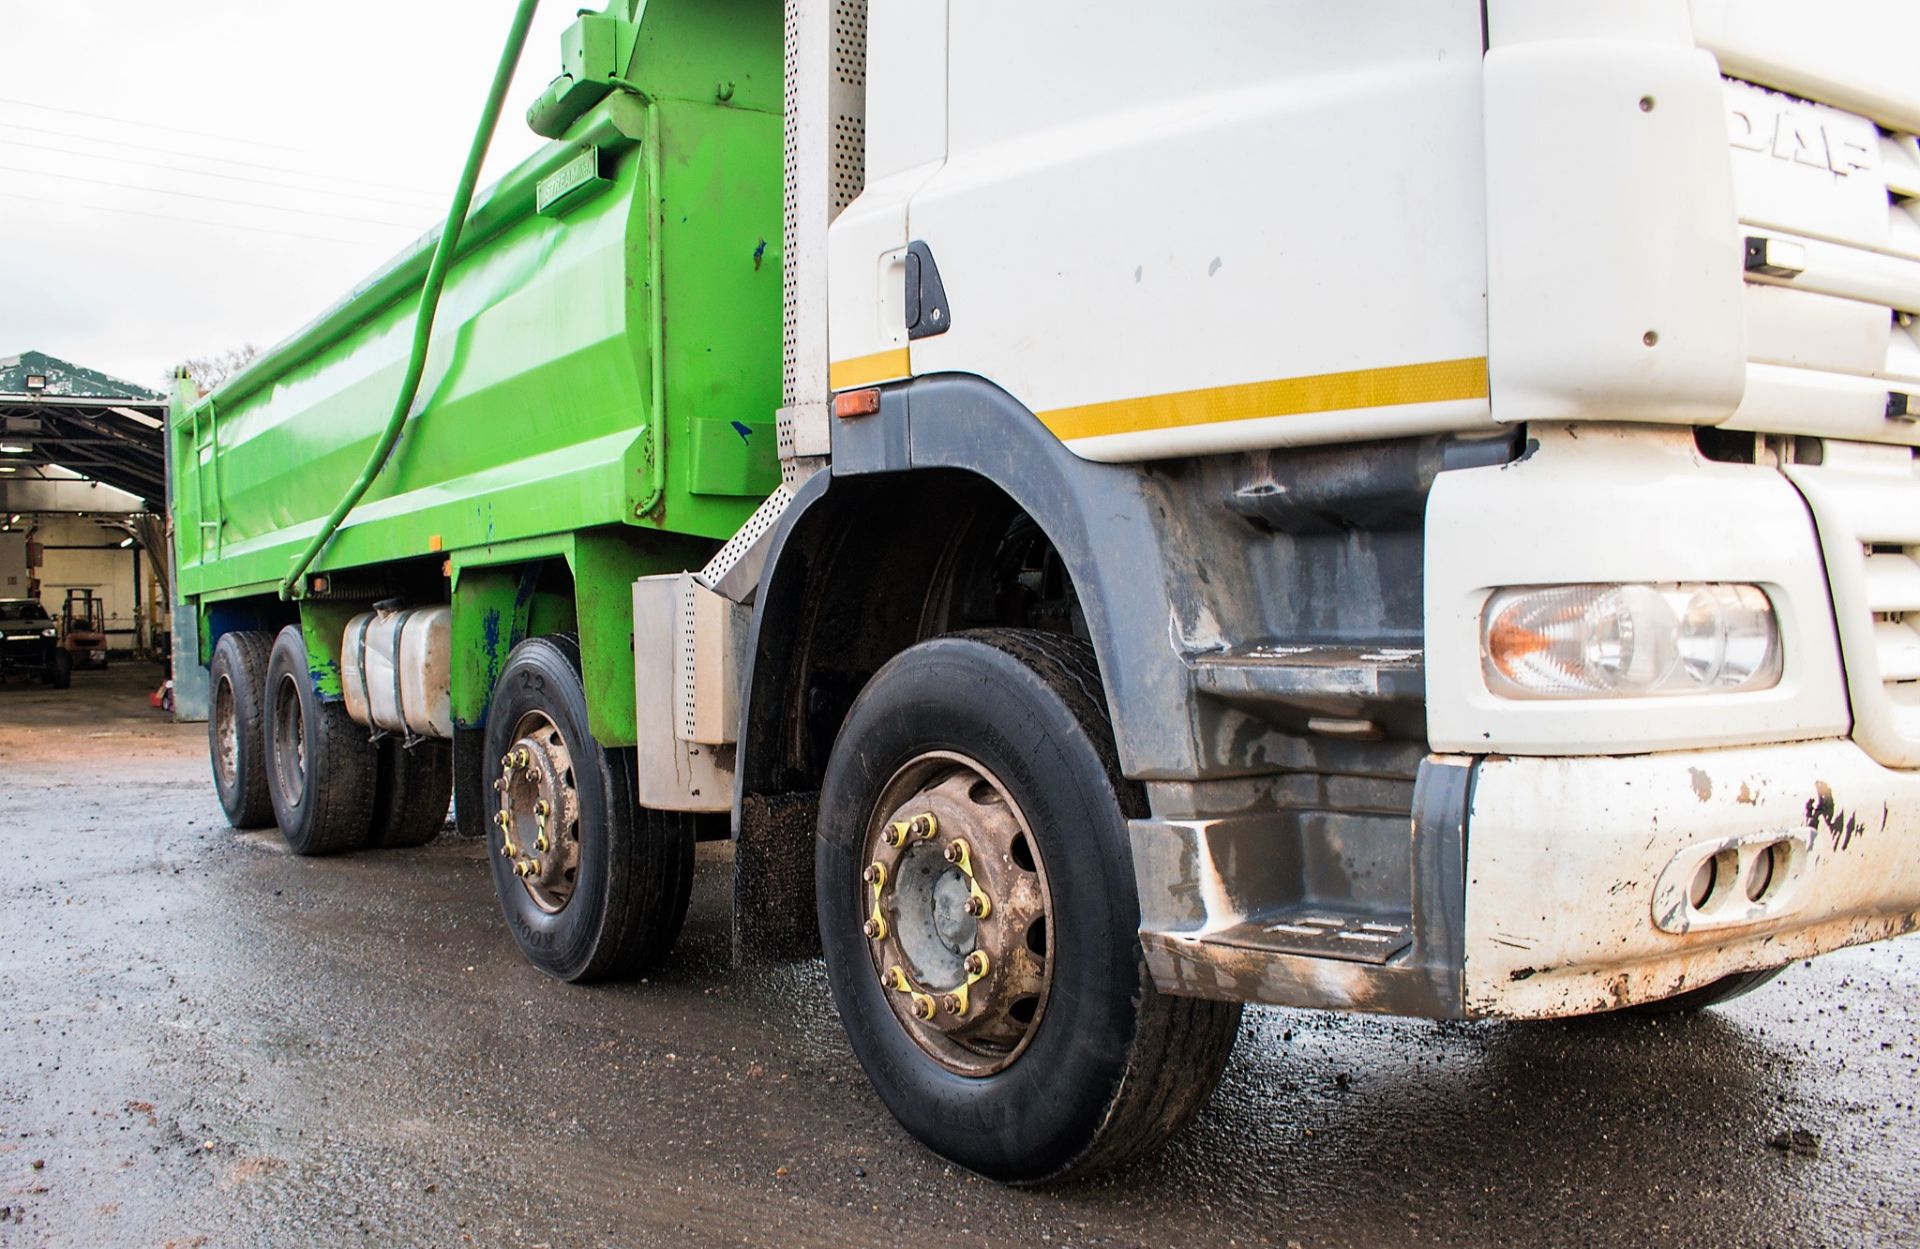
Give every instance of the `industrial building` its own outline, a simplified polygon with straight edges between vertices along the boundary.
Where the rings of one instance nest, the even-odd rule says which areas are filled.
[[[167,400],[158,392],[34,350],[0,358],[0,598],[35,597],[58,619],[73,616],[96,623],[112,653],[141,654],[163,650],[167,634],[163,431]]]

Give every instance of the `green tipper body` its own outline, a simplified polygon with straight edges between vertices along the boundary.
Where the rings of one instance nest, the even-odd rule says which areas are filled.
[[[424,237],[326,313],[209,397],[177,408],[171,419],[171,490],[181,596],[199,605],[201,658],[226,628],[304,624],[322,694],[338,694],[336,625],[398,582],[456,607],[456,637],[492,638],[501,650],[555,592],[553,567],[564,566],[557,621],[581,635],[595,729],[609,745],[633,742],[629,588],[634,575],[698,566],[779,481],[773,414],[781,399],[782,29],[771,0],[652,0],[636,28],[631,0],[618,1],[597,22],[626,22],[625,38],[601,24],[568,37],[631,50],[621,81],[547,145],[475,199],[441,300],[422,385],[390,460],[310,569],[298,610],[274,603],[276,585],[354,480],[380,435],[402,380],[414,312],[438,231]],[[486,656],[456,658],[455,713],[469,727],[484,715]],[[505,611],[505,632],[460,613]],[[495,570],[466,593],[460,581],[481,568]]]

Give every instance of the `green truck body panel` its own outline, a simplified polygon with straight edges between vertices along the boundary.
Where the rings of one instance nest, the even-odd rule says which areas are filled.
[[[422,385],[389,461],[310,569],[310,577],[410,560],[445,560],[447,571],[495,565],[466,595],[447,584],[458,641],[497,636],[462,616],[471,600],[481,611],[502,609],[492,583],[518,543],[527,558],[562,558],[575,577],[575,610],[566,625],[579,631],[597,720],[621,743],[632,738],[631,577],[698,565],[779,482],[773,413],[780,402],[782,151],[780,23],[769,0],[655,0],[644,7],[625,74],[555,139],[475,199],[439,307]],[[180,593],[201,605],[270,594],[362,469],[384,426],[405,370],[410,329],[437,229],[355,289],[345,300],[212,394],[171,415],[171,488]],[[337,629],[351,612],[307,598],[300,609],[319,691],[338,697]],[[462,724],[474,722],[505,653],[488,652],[455,686]],[[504,640],[526,635],[507,595]],[[631,21],[631,0],[614,2],[612,14]],[[218,631],[201,629],[204,660]],[[625,675],[624,698],[607,688]]]
[[[584,685],[588,695],[589,726],[602,744],[632,744],[636,739],[630,583],[640,576],[684,570],[702,563],[714,549],[711,542],[683,536],[609,527],[473,549],[451,556],[453,620],[452,631],[451,711],[456,729],[482,728],[489,696],[513,646],[528,637],[562,632],[577,634],[581,647]],[[571,570],[574,593],[571,600],[542,588],[541,572],[555,561]]]

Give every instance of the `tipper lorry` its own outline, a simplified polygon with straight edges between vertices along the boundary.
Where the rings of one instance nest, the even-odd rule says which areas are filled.
[[[560,73],[527,112],[546,146],[468,203],[531,2],[523,4],[448,222],[211,395],[178,394],[169,430],[182,663],[207,665],[213,778],[233,825],[274,826],[303,855],[421,844],[446,821],[484,841],[506,927],[528,961],[564,982],[628,975],[668,955],[687,907],[695,841],[730,838],[737,959],[823,958],[837,1013],[880,1099],[914,1137],[968,1169],[1015,1183],[1083,1174],[1160,1143],[1203,1105],[1234,1044],[1243,1002],[1466,1020],[1698,1009],[1754,988],[1790,961],[1914,930],[1920,915],[1920,169],[1920,8],[1884,2],[1443,0],[1031,3],[983,0],[616,0],[567,30]]]

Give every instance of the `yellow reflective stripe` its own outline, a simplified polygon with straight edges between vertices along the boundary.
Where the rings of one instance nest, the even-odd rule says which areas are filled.
[[[851,358],[830,363],[830,389],[837,391],[910,376],[909,348],[903,346],[864,356]]]
[[[1063,440],[1156,430],[1269,417],[1488,397],[1489,391],[1485,357],[1470,358],[1333,373],[1199,389],[1056,409],[1037,414],[1042,423]]]

